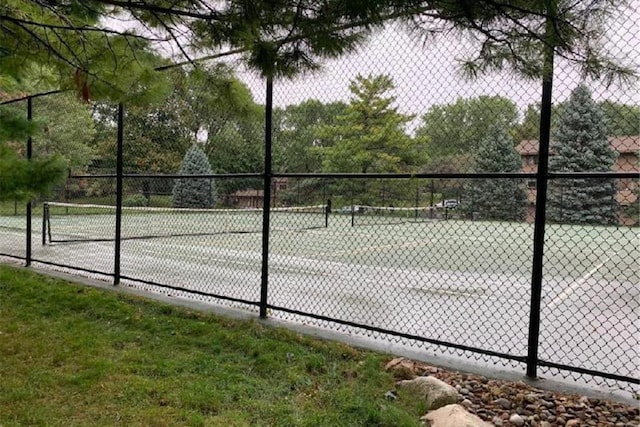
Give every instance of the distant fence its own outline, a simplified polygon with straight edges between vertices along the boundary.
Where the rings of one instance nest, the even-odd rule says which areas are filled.
[[[545,373],[632,391],[640,382],[637,371],[640,319],[638,215],[638,133],[628,135],[624,114],[633,115],[637,102],[616,91],[599,104],[622,130],[606,132],[611,161],[607,168],[575,171],[555,167],[559,154],[552,128],[559,126],[549,97],[536,96],[537,86],[521,86],[538,112],[504,102],[522,96],[509,84],[496,83],[502,98],[489,96],[478,86],[461,86],[451,95],[443,85],[430,88],[438,100],[420,104],[402,80],[394,98],[374,85],[375,76],[416,65],[415,59],[385,63],[385,52],[375,51],[328,66],[330,78],[341,70],[352,74],[366,68],[371,78],[346,100],[346,88],[332,90],[325,79],[275,83],[273,96],[251,116],[225,110],[195,111],[204,101],[195,96],[190,117],[201,121],[195,131],[179,121],[188,113],[163,107],[148,111],[135,106],[95,104],[84,118],[95,123],[89,135],[78,134],[84,129],[62,119],[76,113],[63,92],[3,102],[3,108],[22,109],[30,120],[49,120],[48,130],[14,146],[25,158],[57,152],[54,144],[85,137],[92,142],[86,154],[71,146],[68,161],[82,163],[85,155],[91,160],[70,173],[68,179],[50,198],[23,205],[11,202],[0,203],[0,255],[111,280],[119,284],[258,311],[260,317],[272,316],[418,347],[426,352],[442,353],[525,369],[530,378]],[[495,137],[495,147],[504,133],[512,143],[496,159],[511,155],[518,166],[514,170],[481,161],[495,158],[478,143],[486,139],[486,117],[478,117],[478,127],[467,127],[473,111],[503,120],[506,131]],[[214,182],[212,206],[175,209],[177,181],[196,186]],[[404,119],[387,107],[374,133],[348,127],[357,121],[358,108],[374,105],[373,99],[400,103]],[[212,173],[196,173],[180,170],[183,154],[194,144],[202,148],[213,165]],[[404,43],[404,38],[389,30],[372,44],[382,50]],[[239,69],[238,74],[254,95],[264,89],[264,83]],[[564,101],[579,82],[569,76],[558,85]],[[417,86],[429,79],[424,68],[409,73]],[[473,145],[452,150],[452,135]],[[358,96],[371,96],[370,102],[358,104]],[[364,159],[357,170],[348,161]],[[395,144],[401,140],[413,149]]]

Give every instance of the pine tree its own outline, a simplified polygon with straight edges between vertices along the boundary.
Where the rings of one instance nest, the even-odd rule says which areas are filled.
[[[359,74],[351,83],[349,88],[352,94],[350,102],[341,114],[336,117],[335,124],[324,126],[320,130],[320,136],[328,142],[328,146],[323,149],[323,169],[327,172],[346,172],[363,173],[386,172],[400,172],[408,170],[417,155],[413,149],[411,139],[405,132],[404,127],[413,117],[399,113],[394,105],[395,97],[389,94],[395,87],[391,78],[385,75],[363,77]]]
[[[406,133],[404,127],[413,117],[400,113],[394,105],[395,97],[389,93],[396,87],[388,75],[366,76],[358,75],[350,84],[351,98],[349,103],[330,125],[319,126],[318,135],[327,145],[321,148],[323,171],[331,173],[339,172],[352,173],[394,173],[410,171],[420,164],[423,153],[418,150],[413,141]],[[408,197],[408,187],[399,181],[393,182],[356,180],[343,182],[335,186],[335,191],[355,197],[360,204],[397,204]]]
[[[608,142],[606,124],[602,110],[592,99],[590,90],[585,85],[580,85],[572,92],[564,110],[558,120],[558,125],[552,143],[552,156],[549,161],[549,170],[553,172],[606,172],[611,170],[618,156]],[[615,183],[613,179],[559,179],[550,181],[549,190],[549,218],[555,222],[609,225],[617,222],[617,208]]]
[[[215,202],[216,196],[214,181],[210,178],[181,178],[176,180],[173,190],[173,206],[180,208],[211,208]],[[209,160],[203,151],[194,144],[186,153],[182,162],[180,173],[182,175],[188,175],[211,174],[212,170]]]
[[[475,181],[467,187],[465,198],[461,208],[474,212],[478,212],[482,219],[517,221],[524,220],[526,213],[526,191],[522,182],[514,179],[484,179]],[[516,150],[512,139],[503,127],[494,126],[489,131],[486,137],[480,141],[478,147],[474,153],[473,160],[475,172],[519,172],[521,168],[521,158]]]

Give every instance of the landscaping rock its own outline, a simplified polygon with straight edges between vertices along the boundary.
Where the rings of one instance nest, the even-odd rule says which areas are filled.
[[[504,427],[515,426],[509,422],[510,415],[519,414],[524,420],[524,427],[564,427],[572,420],[580,420],[576,427],[602,427],[606,426],[619,427],[640,427],[640,409],[637,405],[630,405],[609,400],[542,390],[520,381],[506,381],[491,379],[478,375],[437,368],[420,361],[410,361],[403,366],[409,366],[413,362],[415,375],[430,375],[443,381],[459,390],[466,389],[469,393],[459,398],[460,402],[463,398],[472,402],[472,406],[466,409],[469,413],[477,415],[481,419],[500,427],[497,419],[501,420]],[[507,409],[507,399],[512,405]],[[525,408],[530,405],[531,411]]]
[[[413,379],[417,376],[415,372],[416,367],[414,362],[408,359],[400,357],[401,358],[396,358],[387,363],[385,367],[385,371],[389,372],[393,375],[396,380],[408,380]]]
[[[511,409],[512,405],[511,401],[507,399],[503,398],[500,398],[493,401],[492,404],[496,405],[506,410],[507,410]]]
[[[464,407],[468,409],[469,408],[473,407],[473,402],[468,399],[464,399],[460,404]]]
[[[421,418],[421,420],[431,427],[490,427],[491,424],[484,422],[478,417],[468,412],[461,406],[457,404],[450,404],[430,412]]]
[[[409,380],[399,381],[396,385],[400,388],[406,390],[413,395],[415,399],[422,399],[425,401],[427,410],[434,410],[450,404],[456,403],[460,400],[460,396],[456,389],[448,384],[432,376],[424,376]]]
[[[514,414],[510,416],[509,421],[512,424],[518,427],[523,426],[525,423],[524,419],[518,414]]]

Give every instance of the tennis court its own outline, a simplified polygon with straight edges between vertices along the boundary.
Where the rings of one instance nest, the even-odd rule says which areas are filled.
[[[532,224],[476,221],[412,221],[351,226],[351,215],[332,214],[326,227],[320,209],[316,212],[273,214],[269,261],[269,303],[275,306],[514,355],[525,355],[528,331],[533,231]],[[640,321],[640,280],[637,262],[640,255],[636,228],[547,225],[546,236],[540,355],[544,360],[635,377]],[[258,232],[219,231],[220,214],[208,222],[201,216],[174,212],[170,218],[156,213],[124,216],[122,228],[133,235],[161,231],[166,235],[122,241],[122,276],[251,301],[260,300],[262,235]],[[113,241],[62,242],[41,246],[40,218],[34,218],[34,259],[105,272],[113,271]],[[75,237],[96,234],[96,223],[112,234],[115,223],[113,216],[93,212],[68,216],[50,226],[54,235]],[[8,253],[24,246],[24,218],[2,217],[0,221],[0,252]],[[275,311],[272,315],[327,326],[326,322]],[[201,296],[173,291],[173,295],[209,300]],[[261,214],[254,216],[260,226]],[[133,286],[154,288],[131,282]],[[356,333],[353,328],[337,327]]]

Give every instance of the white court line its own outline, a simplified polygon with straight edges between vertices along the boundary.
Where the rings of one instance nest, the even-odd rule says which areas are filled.
[[[604,261],[599,264],[593,269],[590,271],[583,277],[568,287],[561,293],[549,304],[549,308],[552,308],[563,301],[580,287],[611,259],[609,256]],[[631,241],[632,244],[636,241],[640,241],[640,234],[637,234]],[[613,254],[618,255],[620,251],[615,251]]]
[[[562,302],[579,288],[601,268],[611,259],[607,257],[604,261],[599,264],[580,279],[572,284],[568,287],[562,292],[549,304],[549,308],[553,308],[558,304]]]

